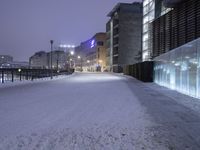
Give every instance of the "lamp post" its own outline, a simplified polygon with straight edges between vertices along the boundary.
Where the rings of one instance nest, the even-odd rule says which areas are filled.
[[[90,71],[90,60],[87,60],[87,71]]]
[[[51,64],[50,69],[51,67],[51,79],[53,79],[53,75],[52,64],[52,56],[53,46],[53,42],[55,41],[51,40],[50,39],[51,49],[51,55],[50,56]]]
[[[81,73],[82,71],[82,57],[81,56],[77,56],[79,57],[77,58],[81,60]]]
[[[74,51],[70,51],[70,68],[72,68],[72,62],[74,57],[73,56],[74,56]],[[74,64],[74,63],[73,63]],[[74,65],[73,65],[74,66]]]

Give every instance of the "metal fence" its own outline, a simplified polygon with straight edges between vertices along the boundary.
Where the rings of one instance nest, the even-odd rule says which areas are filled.
[[[42,78],[51,77],[61,75],[67,75],[73,73],[73,70],[62,70],[60,71],[48,69],[28,69],[12,68],[0,68],[0,83],[10,82],[19,81],[28,80],[32,80]]]

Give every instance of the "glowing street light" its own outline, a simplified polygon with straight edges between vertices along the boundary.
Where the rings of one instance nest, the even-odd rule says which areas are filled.
[[[18,72],[21,72],[21,69],[18,69]]]
[[[75,48],[75,45],[71,45],[67,44],[69,45],[65,44],[60,44],[59,47],[64,48]]]
[[[87,60],[87,63],[90,63],[90,60]]]
[[[73,55],[74,55],[74,51],[70,51],[70,54]]]
[[[78,55],[78,57],[76,58],[81,59],[81,73],[82,71],[82,57]]]

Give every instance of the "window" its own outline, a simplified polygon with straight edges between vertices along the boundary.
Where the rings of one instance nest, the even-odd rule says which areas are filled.
[[[104,44],[104,42],[102,41],[98,41],[97,44],[99,46],[103,46]]]

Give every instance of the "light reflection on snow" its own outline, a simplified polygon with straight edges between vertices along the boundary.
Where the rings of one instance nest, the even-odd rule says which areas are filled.
[[[116,76],[112,74],[111,76],[111,74],[101,73],[82,73],[81,77],[80,75],[76,77],[75,77],[70,81],[73,82],[79,82],[81,83],[88,82],[86,83],[91,82],[107,82],[119,80],[124,80],[124,78],[125,77],[121,76],[116,75]]]

